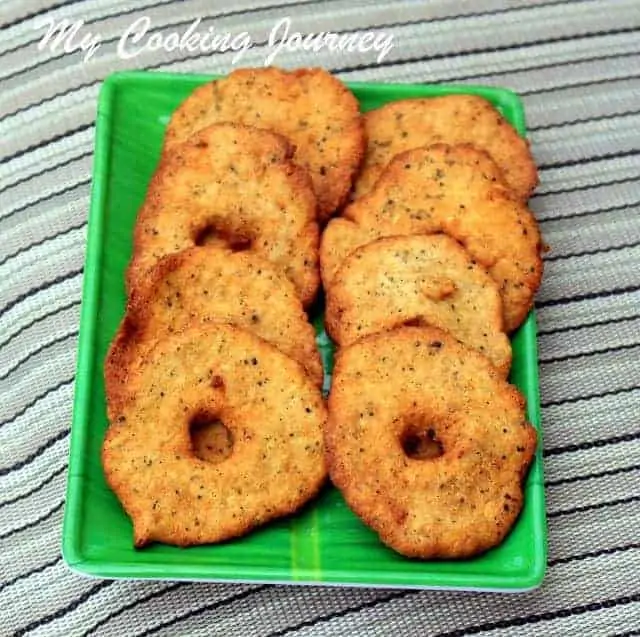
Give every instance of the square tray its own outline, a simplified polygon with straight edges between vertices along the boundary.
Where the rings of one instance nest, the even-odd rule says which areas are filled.
[[[158,158],[166,124],[172,111],[195,87],[213,78],[206,76],[136,72],[115,73],[106,80],[99,97],[93,179],[83,293],[71,445],[63,536],[63,556],[70,567],[79,572],[99,577],[177,579],[240,582],[299,583],[508,591],[532,590],[541,583],[546,565],[546,531],[541,443],[526,482],[525,506],[513,530],[500,546],[473,560],[421,562],[404,558],[387,548],[352,514],[337,491],[329,486],[316,501],[295,516],[275,522],[245,537],[228,543],[183,549],[159,544],[138,551],[133,548],[131,523],[105,481],[100,462],[100,450],[107,423],[104,400],[103,359],[125,309],[124,272],[130,256],[133,224]],[[525,132],[524,110],[518,96],[507,90],[483,87],[352,83],[351,88],[365,111],[397,99],[461,93],[478,94],[492,102],[523,136]],[[532,313],[514,337],[511,379],[526,396],[528,419],[540,430],[540,411],[535,317]],[[322,316],[313,317],[326,369],[331,370],[332,346],[322,328]]]

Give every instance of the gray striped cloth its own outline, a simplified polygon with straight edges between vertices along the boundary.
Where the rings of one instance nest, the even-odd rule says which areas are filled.
[[[300,635],[640,635],[640,108],[640,1],[634,0],[517,1],[291,0],[141,0],[0,0],[0,10],[0,635]],[[282,53],[276,63],[286,66],[320,65],[337,71],[343,79],[397,82],[458,82],[512,87],[525,99],[533,148],[541,169],[541,185],[531,202],[550,246],[544,284],[538,296],[546,484],[549,521],[549,569],[542,589],[522,595],[504,595],[364,589],[109,581],[82,578],[68,571],[60,556],[61,532],[97,93],[106,74],[128,67],[197,72],[226,72],[232,67],[230,54],[145,53],[127,62],[117,58],[115,43],[125,29],[141,15],[150,16],[154,30],[183,31],[198,16],[219,32],[249,30],[255,42],[262,42],[277,19],[290,15],[295,29],[305,32],[378,28],[394,33],[396,46],[379,65],[374,54]],[[34,27],[47,17],[85,19],[87,29],[100,33],[104,44],[86,64],[82,54],[37,50],[43,31]],[[243,58],[242,66],[262,64],[266,50],[258,45]]]

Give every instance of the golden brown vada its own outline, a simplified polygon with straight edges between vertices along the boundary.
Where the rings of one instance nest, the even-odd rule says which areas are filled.
[[[128,398],[113,415],[102,449],[102,460],[107,481],[133,522],[134,543],[137,548],[155,541],[183,546],[223,541],[243,534],[274,519],[292,513],[317,494],[326,478],[321,437],[327,414],[321,394],[298,363],[258,337],[234,326],[195,324],[158,342],[130,381],[132,385]],[[216,463],[198,459],[189,430],[205,422],[218,422],[228,431],[232,445],[230,453],[221,455]]]
[[[502,542],[519,515],[523,502],[522,483],[536,450],[536,430],[526,421],[523,396],[497,373],[486,357],[468,348],[438,328],[405,327],[366,337],[338,351],[329,400],[329,417],[324,437],[330,476],[352,510],[379,535],[382,542],[405,556],[427,559],[472,557]]]
[[[288,71],[271,67],[258,69],[238,69],[227,77],[205,84],[194,91],[175,111],[167,127],[165,148],[169,149],[203,127],[219,122],[234,122],[271,130],[286,137],[295,147],[294,161],[309,172],[318,201],[318,219],[325,222],[347,198],[364,153],[365,144],[364,129],[357,100],[344,84],[325,70],[319,68]]]
[[[468,346],[487,356],[504,377],[508,375],[511,362],[511,345],[503,329],[503,310],[498,285],[470,256],[456,241],[444,234],[388,237],[380,239],[359,248],[348,256],[342,264],[326,295],[325,326],[332,339],[340,346],[346,346],[363,337],[404,325],[429,325],[443,329]]]
[[[371,190],[386,166],[395,155],[408,150],[437,143],[456,144],[469,143],[487,152],[499,167],[507,184],[520,200],[526,201],[538,183],[537,170],[528,144],[491,103],[481,97],[467,94],[459,94],[423,99],[419,98],[396,101],[364,114],[366,134],[368,142],[363,166],[355,185],[356,196],[362,196]]]
[[[308,320],[292,283],[269,262],[253,252],[235,252],[215,245],[190,248],[161,258],[150,270],[143,283],[134,290],[128,301],[126,313],[105,360],[105,390],[108,412],[112,412],[129,390],[128,376],[136,370],[145,353],[155,342],[181,330],[196,318],[203,323],[225,323],[244,328],[262,338],[301,364],[315,385],[322,386],[323,366],[315,341],[315,332]]]
[[[381,237],[398,235],[446,233],[461,243],[477,263],[486,269],[499,285],[503,301],[506,331],[511,332],[523,322],[531,308],[542,277],[541,238],[535,218],[525,204],[514,198],[502,178],[500,170],[486,153],[468,145],[450,146],[439,144],[402,153],[389,164],[372,191],[349,205],[344,212],[344,218],[332,219],[323,234],[320,253],[322,279],[326,289],[330,289],[335,275],[345,258],[358,247]]]
[[[139,212],[134,231],[132,260],[127,273],[128,291],[134,289],[160,257],[197,245],[213,244],[226,246],[236,251],[251,250],[267,259],[291,280],[305,306],[312,302],[319,286],[318,261],[319,232],[316,220],[316,202],[311,183],[306,171],[291,161],[292,148],[284,138],[265,130],[230,124],[219,124],[203,129],[185,143],[172,147],[171,153],[164,155],[150,183],[145,200]]]

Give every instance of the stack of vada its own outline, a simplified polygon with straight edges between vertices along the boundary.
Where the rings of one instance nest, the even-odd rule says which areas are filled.
[[[527,144],[490,104],[478,96],[452,95],[445,97],[398,101],[364,115],[368,144],[353,200],[324,230],[321,246],[321,272],[326,295],[325,328],[338,346],[329,399],[325,443],[330,476],[352,510],[377,533],[383,543],[405,556],[424,559],[459,559],[481,554],[503,541],[523,507],[523,481],[536,450],[536,432],[525,416],[525,400],[507,380],[512,355],[508,335],[520,326],[529,313],[542,276],[541,241],[538,225],[525,202],[537,183],[537,172]]]
[[[185,546],[226,541],[295,511],[317,495],[329,476],[352,510],[391,548],[406,556],[425,559],[469,558],[501,543],[523,507],[523,481],[536,450],[536,430],[526,421],[524,399],[508,381],[511,359],[510,336],[526,319],[542,277],[541,235],[526,202],[538,179],[528,145],[488,102],[468,94],[395,102],[361,116],[357,100],[344,85],[324,70],[242,69],[197,88],[178,108],[168,124],[162,153],[135,224],[132,258],[126,275],[127,309],[105,360],[105,388],[109,426],[101,452],[106,479],[132,521],[135,547],[157,542]],[[325,298],[325,327],[338,349],[327,403],[321,394],[324,372],[308,314],[323,285]]]
[[[133,523],[134,546],[141,547],[155,541],[184,546],[229,540],[277,518],[295,512],[318,493],[327,476],[322,437],[328,414],[321,392],[323,374],[314,331],[305,312],[317,295],[320,283],[318,263],[319,227],[347,199],[364,151],[364,130],[356,98],[337,80],[321,69],[285,72],[277,69],[242,70],[198,88],[175,112],[168,125],[162,154],[135,223],[132,258],[126,276],[128,307],[105,361],[105,383],[109,424],[101,455],[106,477]]]

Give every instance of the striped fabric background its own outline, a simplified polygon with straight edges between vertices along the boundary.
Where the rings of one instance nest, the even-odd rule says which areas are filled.
[[[640,2],[636,0],[513,1],[501,0],[372,1],[177,0],[1,0],[0,5],[0,513],[0,635],[299,635],[640,635],[640,187]],[[96,104],[102,78],[124,67],[223,73],[231,68],[230,54],[147,53],[127,62],[116,58],[115,42],[127,26],[140,15],[149,15],[155,29],[184,31],[196,16],[219,31],[247,31],[260,43],[277,20],[289,14],[301,32],[379,28],[394,32],[396,47],[380,65],[372,54],[281,54],[276,63],[288,66],[321,65],[337,71],[343,79],[408,82],[462,82],[510,86],[524,97],[535,155],[541,167],[541,184],[532,202],[549,245],[544,285],[538,297],[550,560],[543,589],[527,594],[507,596],[434,592],[99,581],[70,574],[59,556]],[[34,28],[45,17],[84,19],[105,44],[86,65],[79,54],[52,53],[35,47],[43,31]],[[266,50],[259,46],[245,56],[242,65],[261,64]]]

